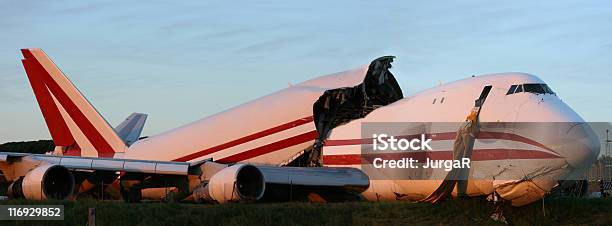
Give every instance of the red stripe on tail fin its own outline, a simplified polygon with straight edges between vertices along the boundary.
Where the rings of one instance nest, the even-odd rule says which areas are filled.
[[[23,64],[50,132],[57,146],[64,146],[64,154],[73,154],[78,153],[89,156],[111,157],[118,152],[123,152],[128,148],[115,132],[95,109],[78,90],[47,56],[41,49],[21,49],[24,56]]]
[[[40,77],[34,76],[33,75],[44,73],[44,69],[30,58],[26,57],[22,62],[26,71],[30,83],[38,103],[55,145],[58,146],[69,146],[74,145],[76,141],[70,132],[68,127],[62,119],[62,116],[58,108],[55,104],[51,95],[48,89]],[[23,51],[25,56],[30,52]]]

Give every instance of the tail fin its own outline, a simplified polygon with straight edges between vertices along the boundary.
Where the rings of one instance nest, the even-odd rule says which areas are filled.
[[[60,151],[66,155],[112,157],[116,153],[126,152],[127,146],[105,120],[41,49],[21,49],[22,53],[25,59],[21,60],[51,135],[56,146],[56,152]]]
[[[125,144],[129,146],[139,139],[147,118],[147,114],[137,113],[133,113],[115,128],[118,135],[125,143]]]

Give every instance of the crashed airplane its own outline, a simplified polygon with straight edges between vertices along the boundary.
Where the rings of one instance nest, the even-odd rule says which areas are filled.
[[[23,49],[23,65],[51,135],[56,146],[52,153],[43,155],[1,152],[0,168],[9,182],[9,197],[39,200],[52,199],[74,199],[100,190],[129,202],[137,202],[144,199],[169,199],[219,203],[249,201],[321,200],[328,201],[365,199],[373,201],[384,200],[404,200],[436,202],[452,196],[495,196],[519,206],[539,200],[561,180],[590,166],[599,152],[599,143],[592,130],[577,113],[559,99],[543,81],[532,75],[520,73],[510,73],[476,76],[439,86],[405,97],[390,69],[394,57],[381,57],[358,69],[324,76],[293,85],[274,93],[158,135],[138,139],[147,115],[135,114],[113,129],[41,49]],[[460,157],[472,160],[471,169],[439,170],[440,177],[412,179],[406,178],[383,178],[369,174],[364,165],[362,125],[371,122],[458,122],[456,129],[441,131],[434,127],[426,127],[421,133],[433,137],[433,143],[446,143],[452,150],[439,151],[450,160],[456,160]],[[534,133],[524,128],[513,128],[502,133],[486,131],[485,122],[569,122],[573,125],[556,139],[546,137],[546,133]],[[488,147],[493,139],[513,143],[512,147]],[[473,178],[473,170],[482,169],[496,174]],[[434,157],[437,149],[423,152]],[[462,175],[468,175],[466,180],[458,179]],[[503,179],[498,175],[511,175]]]

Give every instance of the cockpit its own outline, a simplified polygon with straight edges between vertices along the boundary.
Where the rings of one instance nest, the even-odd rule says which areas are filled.
[[[548,86],[547,84],[531,83],[525,83],[527,84],[511,85],[511,86],[506,95],[509,95],[517,93],[526,92],[536,94],[546,94],[557,95]]]

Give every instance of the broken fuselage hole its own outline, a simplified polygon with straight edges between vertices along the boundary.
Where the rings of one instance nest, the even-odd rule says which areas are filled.
[[[319,136],[314,145],[306,150],[303,155],[287,165],[293,166],[320,166],[321,149],[331,130],[336,127],[356,119],[362,118],[374,110],[379,107],[385,106],[403,98],[402,90],[393,75],[389,70],[394,57],[390,56],[385,56],[372,61],[365,76],[364,81],[358,86],[333,89],[325,91],[313,105],[313,113],[315,126]]]

